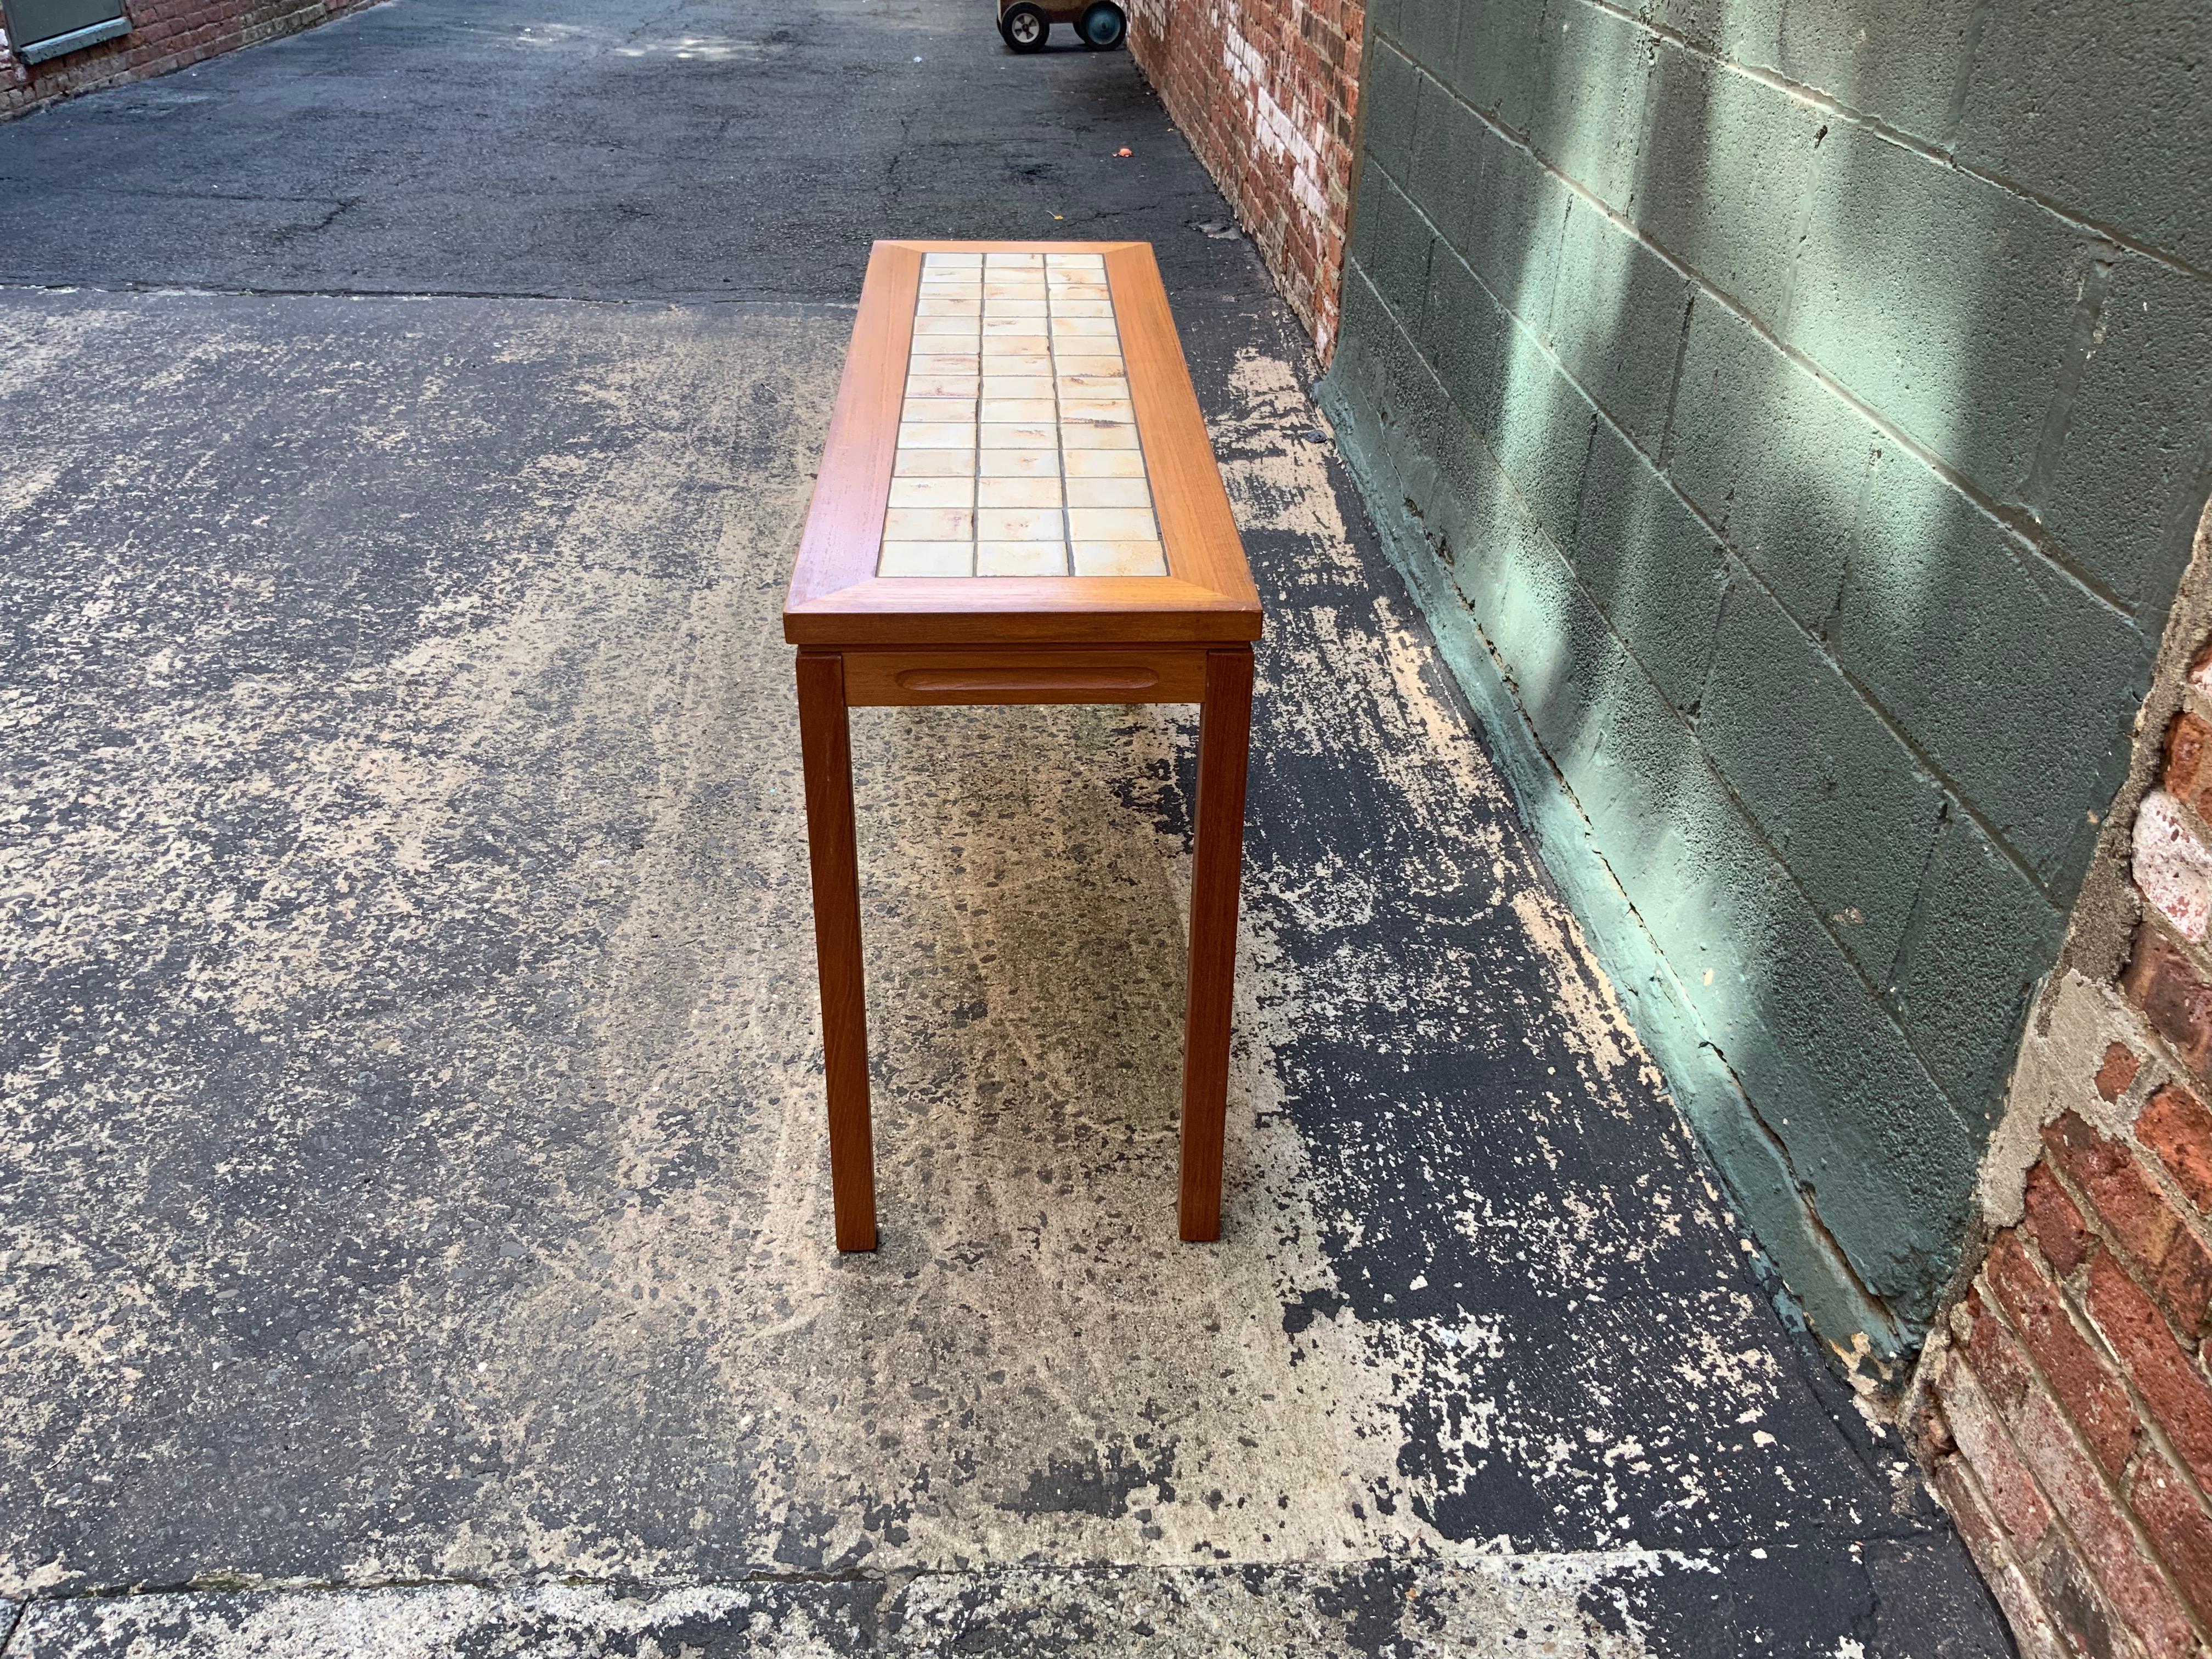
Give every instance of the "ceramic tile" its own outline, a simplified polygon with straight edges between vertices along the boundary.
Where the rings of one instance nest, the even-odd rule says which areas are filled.
[[[1072,421],[1063,421],[1060,428],[1061,447],[1068,450],[1127,449],[1136,450],[1139,447],[1138,434],[1133,426],[1087,424]]]
[[[1072,543],[1073,573],[1079,576],[1166,576],[1169,573],[1163,546],[1158,541],[1109,541],[1080,540]]]
[[[1066,532],[1060,508],[1012,508],[981,507],[975,514],[975,535],[981,541],[1059,541]]]
[[[975,481],[968,475],[954,477],[893,477],[888,498],[890,508],[968,508],[975,505]],[[1085,501],[1084,505],[1130,505],[1134,503],[1122,501]]]
[[[957,449],[899,449],[895,456],[894,477],[934,477],[957,476],[963,478],[975,476],[977,452],[971,447]]]
[[[1071,479],[1080,477],[1146,477],[1141,452],[1137,450],[1070,450],[1065,456],[1066,476]]]
[[[973,544],[961,542],[911,543],[886,541],[883,544],[878,568],[878,574],[888,577],[965,577],[972,574]]]
[[[974,539],[976,532],[976,517],[971,510],[939,507],[893,507],[887,509],[884,533],[885,542],[967,541]]]
[[[1060,413],[1064,419],[1117,424],[1134,424],[1133,407],[1127,400],[1063,398],[1060,404]]]
[[[1167,575],[1103,255],[981,252],[925,253],[878,569],[884,576]]]
[[[1149,509],[1069,507],[1066,512],[1071,540],[1121,541],[1158,540],[1158,533],[1153,514]]]
[[[1066,485],[1066,502],[1071,507],[1116,508],[1149,508],[1152,503],[1147,482],[1141,477],[1070,477]]]
[[[899,428],[897,447],[901,449],[972,449],[976,447],[975,428],[967,422],[930,422],[908,424],[902,422]]]
[[[954,422],[966,423],[976,419],[977,401],[974,397],[917,396],[908,394],[903,400],[900,418],[902,425]]]
[[[980,508],[1059,508],[1062,504],[1061,484],[1058,477],[985,477],[975,481],[975,505]],[[1097,506],[1148,505],[1148,496],[1137,501],[1097,501],[1085,503]],[[1141,481],[1136,481],[1139,490],[1143,489]],[[1119,484],[1133,481],[1111,481]]]
[[[1049,540],[980,542],[976,544],[976,573],[979,577],[1002,576],[1062,576],[1067,574],[1067,545],[1057,538]]]
[[[980,477],[1058,477],[1060,471],[1060,458],[1056,451],[1048,450],[986,450],[978,453],[978,473]]]
[[[980,428],[981,448],[986,451],[995,449],[1039,449],[1051,447],[1057,434],[1054,423],[1049,421],[1027,422],[984,423]]]

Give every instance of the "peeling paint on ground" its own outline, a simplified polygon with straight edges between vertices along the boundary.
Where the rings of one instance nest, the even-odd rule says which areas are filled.
[[[1763,1301],[1659,1080],[1539,867],[1474,726],[1313,428],[1294,325],[1249,269],[1170,219],[1151,234],[1204,244],[1173,299],[1265,600],[1224,1242],[1178,1244],[1172,1192],[1194,723],[1188,709],[865,710],[854,718],[884,1248],[866,1259],[832,1251],[793,699],[776,617],[851,321],[850,307],[0,292],[0,1595],[32,1601],[5,1653],[942,1653],[1987,1654],[2004,1650],[1948,1528]],[[711,6],[678,33],[757,38]]]

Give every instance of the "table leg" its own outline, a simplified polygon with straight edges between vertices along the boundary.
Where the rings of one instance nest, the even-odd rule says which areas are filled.
[[[1253,655],[1249,647],[1208,651],[1200,734],[1198,796],[1189,954],[1181,1146],[1179,1221],[1182,1239],[1199,1243],[1219,1237],[1224,1140],[1253,681]]]
[[[796,659],[803,764],[824,1054],[836,1245],[841,1251],[873,1250],[877,1246],[864,984],[848,724],[842,655],[835,652],[802,652]]]

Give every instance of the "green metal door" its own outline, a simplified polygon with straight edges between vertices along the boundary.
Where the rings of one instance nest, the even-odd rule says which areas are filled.
[[[3,0],[9,41],[24,62],[35,63],[125,34],[130,27],[122,0]]]

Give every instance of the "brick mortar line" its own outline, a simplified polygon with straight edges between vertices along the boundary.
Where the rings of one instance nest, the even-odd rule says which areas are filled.
[[[2051,891],[2049,884],[2038,874],[2031,863],[1984,814],[1961,786],[1952,777],[1948,769],[1935,761],[1920,743],[1910,734],[1873,691],[1840,663],[1825,641],[1805,624],[1790,607],[1784,602],[1757,569],[1749,564],[1730,539],[1698,504],[1691,501],[1674,486],[1670,474],[1652,463],[1669,494],[1707,530],[1735,568],[1739,568],[1777,607],[1812,645],[1823,661],[1828,664],[1851,690],[1876,716],[1885,729],[1942,787],[1948,799],[1956,802],[1960,809],[1984,835],[2043,900],[2056,911],[2063,912],[2067,907],[2060,903]],[[1534,345],[1589,403],[1597,414],[1632,451],[1650,463],[1651,459],[1619,426],[1607,411],[1561,364],[1551,348],[1545,343],[1511,307],[1505,305],[1480,275],[1468,266],[1470,274],[1515,325],[1524,332]],[[1804,896],[1823,928],[1835,942],[1856,975],[1874,991],[1875,1000],[1887,1009],[1887,1006],[1864,972],[1858,965],[1853,954],[1833,931],[1824,912],[1808,896]],[[1452,246],[1439,232],[1420,207],[1379,161],[1375,165],[1406,199],[1424,224],[1448,246]],[[1368,289],[1405,333],[1404,324],[1370,281]],[[1770,852],[1773,850],[1766,840],[1765,831],[1747,811],[1747,820]],[[1624,649],[1644,668],[1644,664],[1615,629],[1615,637],[1620,640]],[[1416,344],[1415,352],[1434,380],[1435,369]],[[1668,707],[1689,729],[1694,738],[1697,728],[1682,717],[1668,701]],[[1346,269],[1360,268],[1364,280],[1365,271],[1355,256],[1347,254]],[[1610,623],[1613,618],[1605,606],[1599,603],[1596,607]],[[1578,586],[1582,586],[1578,573],[1574,573],[1571,562],[1564,558]],[[1796,872],[1784,860],[1784,868],[1790,870],[1793,884],[1796,880]],[[1917,1057],[1920,1052],[1907,1036],[1905,1039]],[[1455,410],[1457,406],[1446,389],[1445,398]],[[1700,742],[1696,745],[1701,757],[1705,752],[1704,744]],[[1411,333],[1406,333],[1408,344],[1414,344]],[[1949,1095],[1939,1088],[1938,1091],[1948,1101]],[[1729,788],[1730,799],[1736,799],[1734,790]],[[1924,1070],[1926,1066],[1925,1057],[1920,1055]],[[1487,453],[1490,447],[1486,442],[1482,445]],[[1444,390],[1439,379],[1437,383],[1440,390]],[[1501,475],[1510,477],[1500,465]],[[1900,1024],[1899,1028],[1901,1036],[1904,1033]],[[1996,520],[2002,529],[2003,521]],[[1723,778],[1723,787],[1729,787]],[[1644,669],[1648,678],[1650,671]],[[1552,539],[1546,534],[1546,541]]]
[[[1993,1290],[1982,1299],[1985,1316],[1994,1318],[2006,1330],[2046,1401],[2071,1434],[2074,1449],[2092,1471],[2141,1558],[2165,1585],[2199,1644],[2206,1643],[2208,1631],[2112,1476],[2092,1452],[2080,1426],[2021,1329]],[[2044,1500],[2053,1522],[2075,1546],[2077,1558],[2096,1572],[2099,1560],[2069,1520],[2066,1507],[2051,1500],[2033,1464],[2023,1454],[2008,1423],[1997,1413],[1995,1425],[2006,1437],[2020,1462]],[[2061,1291],[2057,1300],[2071,1319],[2070,1300]],[[2103,1572],[2098,1572],[2099,1589],[2110,1597]],[[1987,1396],[1990,1389],[1977,1372],[1973,1374]],[[1963,1353],[1959,1361],[1973,1371]]]
[[[2002,1553],[2001,1565],[2012,1569],[2027,1589],[2039,1614],[2042,1613],[2041,1601],[2018,1549],[1990,1498],[1978,1469],[1962,1450],[1955,1450],[1948,1459],[1972,1502],[1980,1507],[1996,1548]],[[2027,1473],[2032,1483],[2034,1480],[2033,1470],[2028,1469],[2008,1427],[1992,1408],[1990,1414],[1992,1431],[2003,1437],[2014,1458]],[[1936,1492],[1939,1503],[1942,1502],[1942,1492],[1933,1479],[1934,1466],[1942,1460],[1932,1460],[1923,1468],[1929,1487]],[[1984,1571],[1984,1583],[2010,1622],[2009,1611],[1989,1579],[1994,1576]],[[1962,1542],[1966,1542],[1970,1556],[1975,1556],[1972,1542],[1964,1528],[1958,1528]],[[1964,1364],[1963,1355],[1954,1355],[1957,1364]],[[2038,1486],[2037,1495],[2050,1507]],[[1947,1407],[1942,1412],[1948,1422],[1950,1413]],[[1946,1502],[1943,1505],[1948,1514],[1951,1506]],[[1975,1565],[1981,1567],[1978,1557],[1975,1557]]]
[[[2079,1304],[2033,1237],[2033,1230],[2016,1224],[2013,1230],[2049,1279],[2049,1288],[2076,1331],[2110,1366],[2125,1394],[2138,1424],[2203,1509],[2212,1514],[2212,1498],[2188,1460],[2181,1455],[2146,1395],[2142,1394],[2124,1356],[2109,1341],[2084,1301]],[[2046,1155],[2042,1160],[2048,1174],[2072,1203],[2099,1244],[2157,1312],[2164,1329],[2172,1330],[2163,1297],[2143,1281],[2130,1265],[2133,1255],[2116,1243],[2100,1209],[2056,1161]],[[2191,1342],[2176,1340],[2186,1361],[2193,1361]],[[2051,1399],[2063,1413],[2063,1403],[2054,1393]]]
[[[1765,829],[1711,758],[1703,743],[1698,740],[1697,729],[1662,692],[1659,691],[1659,700],[1667,708],[1670,716],[1688,732],[1699,761],[1718,786],[1726,799],[1743,819],[1746,827],[1759,846],[1783,871],[1791,888],[1804,902],[1820,928],[1832,941],[1848,969],[1869,994],[1869,998],[1919,1066],[1932,1091],[1949,1107],[1971,1134],[1976,1127],[1966,1110],[1936,1079],[1927,1056],[1853,955],[1836,933],[1825,911],[1803,888],[1797,871],[1776,848]],[[1921,755],[1917,746],[1892,726],[1893,732],[1928,769],[1960,807],[2024,875],[2033,884],[2038,894],[2049,902],[2049,895],[2022,863],[2019,856],[1976,811],[1948,775]],[[1586,599],[1611,627],[1613,620],[1606,606],[1588,586],[1572,564],[1547,532],[1538,525],[1537,532],[1565,571],[1571,582]],[[1414,342],[1406,331],[1402,319],[1393,311],[1370,279],[1364,267],[1355,259],[1347,259],[1346,270],[1356,274],[1397,327],[1410,346]],[[1491,460],[1508,488],[1526,509],[1528,505],[1516,482],[1498,460],[1489,444],[1476,432],[1472,438]],[[1746,564],[1735,549],[1715,532],[1716,541],[1734,567],[1741,568],[1771,599],[1774,597],[1757,572]],[[1874,1304],[1887,1312],[1887,1300],[1868,1289],[1838,1240],[1837,1250],[1855,1287],[1860,1289]],[[1739,1079],[1737,1085],[1747,1106],[1762,1133],[1779,1147],[1786,1146],[1760,1113],[1749,1091],[1743,1088]],[[1820,653],[1850,688],[1870,705],[1884,720],[1886,726],[1890,725],[1887,712],[1873,702],[1859,683],[1845,673],[1822,648]],[[1613,632],[1626,654],[1657,690],[1657,683],[1649,668],[1615,626]],[[1438,391],[1444,392],[1445,402],[1456,410],[1458,405],[1450,403],[1449,395],[1437,377],[1434,368],[1416,346],[1414,353]],[[1571,798],[1576,800],[1576,810],[1586,823],[1589,822],[1588,814],[1583,811],[1575,793],[1553,761],[1553,770]],[[1825,1224],[1820,1222],[1817,1211],[1809,1197],[1803,1197],[1808,1189],[1801,1184],[1800,1191],[1807,1211],[1824,1236],[1830,1237]],[[1654,955],[1666,963],[1678,987],[1681,986],[1680,977],[1674,971],[1666,951],[1659,948],[1655,937],[1653,940]],[[1640,909],[1629,896],[1624,884],[1620,890],[1647,937],[1652,937],[1641,919]],[[1606,422],[1618,434],[1620,430],[1603,410],[1592,402],[1598,418]],[[1711,1040],[1708,1030],[1708,1042],[1726,1066],[1726,1050],[1717,1042]],[[1711,531],[1711,523],[1693,505],[1685,501],[1684,505]],[[1803,627],[1778,599],[1773,601],[1802,632]],[[1684,987],[1684,1005],[1696,1013],[1695,1001],[1689,998]],[[1551,761],[1550,750],[1538,739],[1538,746]],[[1794,1161],[1784,1156],[1784,1164],[1795,1172]],[[1701,1030],[1706,1028],[1702,1015],[1696,1016]],[[1808,635],[1818,647],[1820,644],[1816,636]],[[1735,1075],[1733,1066],[1728,1066],[1732,1078]],[[1538,349],[1548,352],[1538,341]],[[1671,482],[1668,487],[1673,494]]]
[[[1943,459],[1895,427],[1887,416],[1823,368],[1817,360],[1784,341],[1748,307],[1545,156],[1528,138],[1462,99],[1447,82],[1436,82],[1454,102],[1516,149],[1676,272],[1750,328],[1759,337],[1871,424],[1878,433],[1920,461],[2005,532],[2015,544],[2039,557],[2100,605],[2134,627],[2134,612],[2118,595],[2057,550],[2050,534],[2024,506],[2016,514]],[[1370,153],[1370,160],[1398,189],[1431,231],[1456,252],[1456,246],[1440,232],[1407,187]],[[1500,308],[1520,322],[1519,313],[1499,300]]]
[[[2149,1048],[2160,1057],[2176,1080],[2187,1079],[2199,1085],[2205,1080],[2194,1065],[2183,1058],[2165,1035],[2151,1021],[2146,1010],[2127,994],[2123,983],[2135,955],[2130,945],[2126,959],[2111,983],[2134,1018]],[[2132,876],[2132,829],[2131,825],[2129,887],[2138,900],[2138,926],[2148,926],[2171,946],[2202,982],[2207,976],[2198,972],[2207,951],[2212,951],[2212,933],[2203,945],[2191,943],[2180,934],[2163,912],[2135,882]],[[2142,799],[2164,790],[2162,760],[2157,772],[2147,781]],[[2200,1224],[2209,1254],[2212,1254],[2212,1223]],[[2193,821],[2203,822],[2192,804],[2176,797]],[[2185,696],[2179,712],[2201,713]],[[2162,1160],[2158,1160],[2160,1180],[2171,1182]],[[2188,1211],[2192,1214],[2197,1211],[2194,1200],[2187,1200]],[[2200,836],[2200,840],[2212,846],[2212,837]],[[2185,1198],[2176,1183],[2172,1190]],[[2191,1091],[2202,1093],[2201,1085]]]

